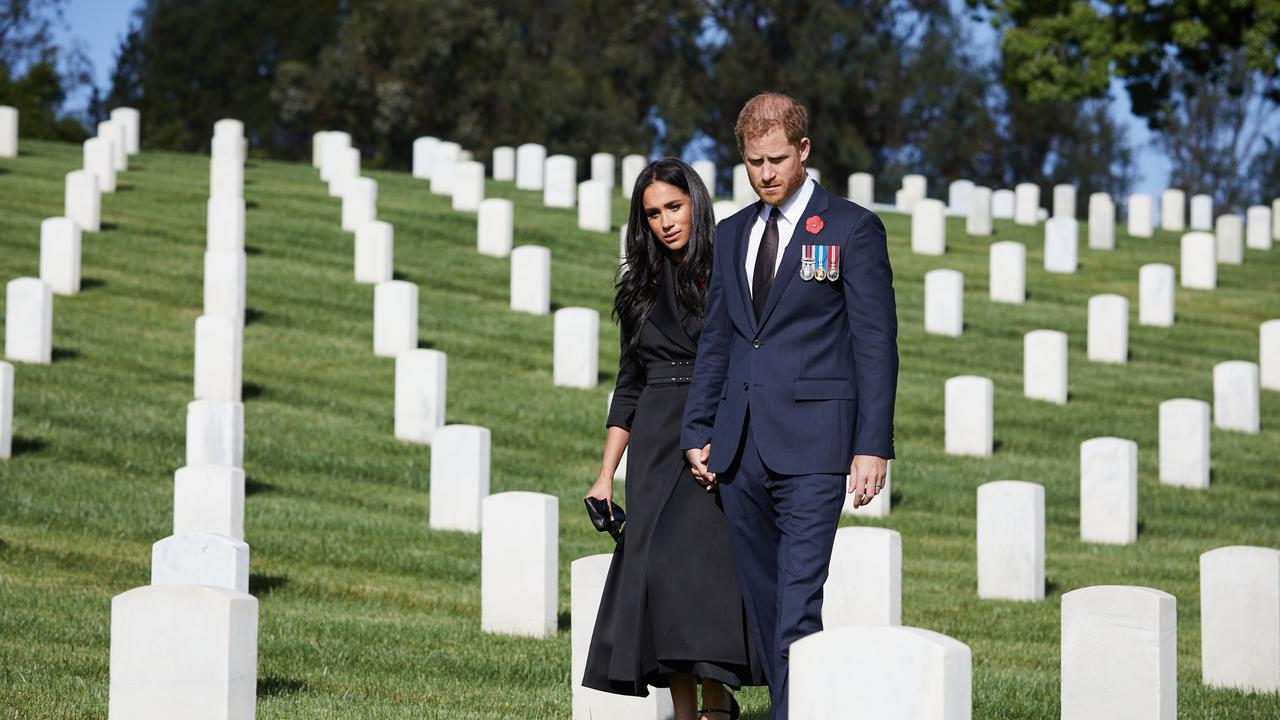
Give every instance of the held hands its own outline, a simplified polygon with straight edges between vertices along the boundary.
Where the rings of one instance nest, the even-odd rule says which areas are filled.
[[[887,460],[876,456],[868,455],[855,455],[852,459],[847,492],[854,494],[853,507],[858,508],[869,504],[874,497],[884,488],[887,472]]]
[[[691,467],[694,478],[708,493],[716,490],[716,474],[707,470],[707,461],[709,457],[711,446],[708,442],[702,449],[689,449],[685,451],[685,456]]]

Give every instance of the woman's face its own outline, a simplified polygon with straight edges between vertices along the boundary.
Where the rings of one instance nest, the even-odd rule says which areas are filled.
[[[690,239],[692,214],[690,197],[686,192],[675,186],[661,181],[655,181],[646,187],[643,194],[643,208],[649,226],[653,233],[669,251],[679,254],[685,249]]]

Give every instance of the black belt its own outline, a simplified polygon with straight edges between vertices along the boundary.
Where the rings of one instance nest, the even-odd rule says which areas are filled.
[[[694,361],[674,361],[654,362],[646,364],[647,385],[663,385],[688,384],[692,378],[694,367]]]

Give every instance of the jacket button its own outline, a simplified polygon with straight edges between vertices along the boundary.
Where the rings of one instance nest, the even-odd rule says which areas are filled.
[[[749,388],[749,384],[747,383],[743,383],[742,389],[747,392]]]
[[[752,343],[753,348],[759,349],[761,345],[761,343],[758,339],[754,339]]]

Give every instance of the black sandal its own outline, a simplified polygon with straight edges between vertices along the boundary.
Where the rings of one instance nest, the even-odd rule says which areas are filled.
[[[724,693],[728,696],[730,703],[730,709],[703,708],[698,711],[699,715],[711,713],[724,713],[728,714],[730,720],[739,720],[740,716],[740,707],[734,696],[725,689]]]

